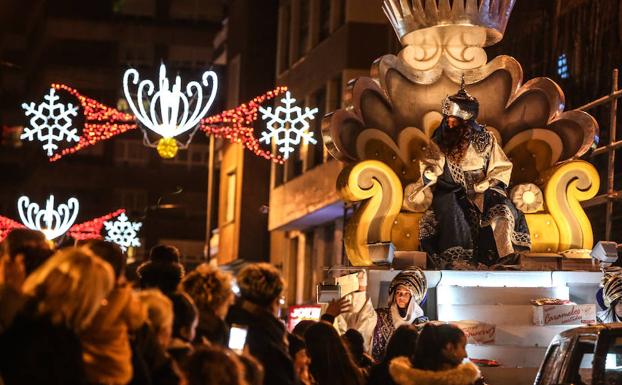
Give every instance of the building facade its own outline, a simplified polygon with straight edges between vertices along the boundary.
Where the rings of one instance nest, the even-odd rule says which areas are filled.
[[[369,75],[371,63],[383,54],[394,52],[398,46],[397,40],[382,11],[380,0],[292,0],[279,2],[276,77],[276,84],[288,87],[301,104],[318,108],[317,118],[311,122],[314,137],[319,141],[316,145],[304,145],[283,165],[271,165],[269,219],[271,262],[281,267],[289,282],[288,303],[314,302],[315,285],[326,277],[326,268],[347,263],[343,255],[342,236],[344,221],[347,210],[337,193],[335,186],[336,179],[343,166],[328,154],[321,140],[322,117],[327,113],[340,108],[344,91],[350,79]]]

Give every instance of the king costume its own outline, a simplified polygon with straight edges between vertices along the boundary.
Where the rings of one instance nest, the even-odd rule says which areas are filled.
[[[427,158],[420,162],[421,178],[414,186],[414,192],[407,198],[414,203],[423,200],[432,190],[432,202],[420,222],[420,236],[421,246],[437,269],[461,269],[484,265],[513,265],[517,263],[519,253],[530,250],[530,237],[525,217],[508,198],[506,190],[510,182],[512,166],[493,134],[475,120],[479,111],[479,102],[465,91],[464,80],[458,93],[445,99],[442,106],[443,120],[434,133]]]

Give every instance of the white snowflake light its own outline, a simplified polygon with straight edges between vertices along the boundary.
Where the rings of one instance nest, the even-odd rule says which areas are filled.
[[[138,232],[142,226],[142,222],[130,222],[125,213],[121,213],[114,221],[108,221],[104,222],[104,226],[107,233],[105,240],[116,243],[125,252],[130,247],[138,247],[141,245],[138,236]]]
[[[64,140],[68,142],[78,142],[79,138],[77,134],[77,129],[72,127],[73,123],[71,118],[77,115],[78,107],[70,103],[66,105],[58,103],[59,96],[55,94],[55,89],[50,88],[49,94],[44,96],[45,101],[38,105],[33,102],[27,104],[23,102],[22,107],[25,111],[25,115],[30,117],[29,127],[25,127],[20,139],[31,141],[37,140],[44,143],[42,147],[46,150],[48,156],[52,156],[54,151],[58,148],[56,142]]]
[[[273,141],[283,155],[284,159],[288,159],[289,156],[301,142],[316,144],[317,142],[313,136],[313,132],[308,132],[310,126],[309,121],[314,119],[314,116],[318,111],[317,107],[312,109],[305,107],[304,113],[300,107],[295,105],[296,99],[292,98],[289,90],[281,100],[284,106],[279,106],[272,110],[272,107],[263,108],[259,106],[259,110],[262,114],[262,119],[267,122],[267,131],[263,131],[259,140],[260,142],[269,143]]]
[[[139,82],[139,73],[134,69],[128,69],[124,74],[123,79],[124,95],[131,110],[141,124],[148,129],[165,138],[172,138],[197,127],[200,120],[204,117],[214,101],[218,86],[218,81],[216,73],[212,71],[205,71],[202,76],[202,83],[204,87],[212,86],[209,95],[205,100],[203,93],[203,87],[196,81],[189,82],[185,88],[185,93],[181,91],[181,78],[177,75],[171,90],[169,80],[166,76],[166,68],[164,64],[160,65],[158,89],[156,92],[154,84],[151,80],[143,80]],[[129,82],[137,86],[136,91],[136,102],[130,93]],[[193,98],[197,98],[193,105]],[[145,111],[147,106],[150,111]]]
[[[77,216],[79,209],[79,201],[75,198],[70,198],[66,204],[59,204],[57,208],[54,208],[54,196],[50,195],[46,202],[45,208],[41,209],[38,204],[30,201],[29,197],[23,196],[18,199],[18,210],[22,223],[27,227],[34,230],[38,230],[44,233],[47,239],[52,240],[66,233],[73,224]]]

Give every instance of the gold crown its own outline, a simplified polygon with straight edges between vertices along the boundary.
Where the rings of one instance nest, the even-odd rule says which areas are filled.
[[[425,6],[422,0],[384,0],[382,8],[392,25],[400,41],[404,42],[403,38],[412,32],[432,27],[454,25],[480,27],[486,30],[486,46],[494,44],[501,40],[505,31],[515,0],[453,0],[453,5],[450,4],[450,0],[425,0]]]

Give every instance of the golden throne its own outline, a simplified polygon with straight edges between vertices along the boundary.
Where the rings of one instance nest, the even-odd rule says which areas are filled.
[[[398,56],[386,55],[373,62],[370,76],[351,80],[344,97],[344,108],[324,117],[322,128],[324,142],[331,155],[346,165],[338,178],[337,187],[344,200],[354,204],[355,210],[346,225],[344,237],[346,253],[353,266],[365,266],[385,262],[390,246],[399,251],[414,251],[419,249],[419,222],[424,210],[413,208],[405,198],[405,188],[419,179],[419,162],[435,129],[441,121],[440,107],[443,97],[457,92],[463,75],[467,91],[480,101],[479,122],[494,134],[514,166],[509,190],[513,201],[526,215],[532,242],[532,252],[557,253],[570,249],[591,249],[593,242],[592,227],[580,203],[595,196],[599,188],[599,176],[594,166],[578,158],[590,149],[599,127],[593,117],[582,111],[564,111],[564,94],[558,85],[549,78],[539,77],[522,84],[522,66],[511,56],[499,56],[488,62],[484,48],[501,40],[515,0],[445,0],[413,0],[385,0],[383,8],[404,46]],[[381,246],[380,256],[370,250]]]

